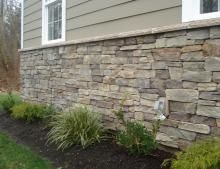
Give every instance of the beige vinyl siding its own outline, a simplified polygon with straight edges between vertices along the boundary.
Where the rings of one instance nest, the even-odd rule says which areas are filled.
[[[170,25],[178,23],[181,19],[181,15],[174,15],[174,13],[178,13],[179,10],[181,10],[181,7],[174,7],[176,8],[171,8],[166,10],[154,12],[146,14],[142,14],[137,16],[128,17],[123,19],[114,20],[110,22],[106,22],[98,24],[88,26],[77,29],[67,31],[67,41],[72,39],[73,36],[75,40],[76,39],[87,38],[89,37],[100,36],[117,32],[125,32],[135,30],[139,30],[151,27],[150,25],[155,25],[152,27],[157,27],[161,26]],[[166,18],[164,17],[170,18],[169,20],[163,19],[160,18]],[[143,22],[143,20],[148,20],[147,22]],[[134,24],[134,23],[138,23],[139,24]],[[159,22],[154,22],[157,21]]]
[[[91,37],[104,35],[124,32],[144,29],[154,27],[169,25],[174,24],[181,23],[181,0],[66,0],[66,41],[74,40]],[[26,0],[24,6],[25,6],[24,17],[24,41],[28,39],[28,41],[34,43],[24,43],[24,48],[30,47],[41,46],[41,17],[42,13],[41,8],[41,0]]]
[[[24,22],[23,20],[24,25],[23,29],[24,33],[23,35],[24,41],[24,45],[23,43],[24,48],[41,46],[41,34],[42,16],[42,0],[25,0],[24,3]]]

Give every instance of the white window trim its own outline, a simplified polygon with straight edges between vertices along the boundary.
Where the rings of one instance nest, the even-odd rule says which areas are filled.
[[[53,44],[55,43],[64,42],[66,38],[66,0],[61,0],[62,2],[62,34],[62,38],[54,40],[48,40],[48,13],[47,9],[48,10],[46,6],[51,3],[55,2],[57,0],[51,0],[47,3],[46,4],[45,0],[42,0],[42,45]]]
[[[220,17],[220,10],[219,12],[215,12],[203,14],[200,13],[200,0],[182,0],[182,22],[186,22],[200,20],[216,18]]]

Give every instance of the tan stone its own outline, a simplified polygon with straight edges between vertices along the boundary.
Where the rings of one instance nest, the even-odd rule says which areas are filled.
[[[154,49],[152,50],[154,58],[156,59],[154,60],[165,61],[179,61],[180,59],[180,51],[181,53],[180,49],[176,48],[164,48],[162,49]]]
[[[141,99],[141,105],[151,107],[155,106],[154,105],[155,101],[143,99]]]
[[[215,91],[217,88],[217,84],[215,83],[198,83],[198,90],[201,91]]]
[[[187,102],[196,102],[198,100],[199,94],[197,90],[187,89],[167,89],[166,91],[166,95],[167,99],[172,101]]]
[[[203,46],[203,50],[210,56],[220,56],[220,40],[218,39],[214,40],[207,40]]]
[[[135,116],[134,114],[135,118],[135,120],[143,121],[144,120],[144,116],[143,112],[135,112]]]
[[[181,49],[181,52],[185,53],[198,51],[202,50],[202,46],[200,45],[194,45],[192,46],[186,46]]]
[[[220,129],[220,119],[216,119],[217,127],[219,127]]]

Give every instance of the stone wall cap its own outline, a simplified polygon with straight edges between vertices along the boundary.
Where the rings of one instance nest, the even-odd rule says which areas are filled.
[[[151,28],[126,32],[114,34],[110,34],[102,36],[98,36],[94,37],[81,39],[57,43],[55,44],[45,45],[38,47],[34,47],[19,49],[19,52],[23,52],[41,49],[56,47],[63,46],[78,44],[93,42],[108,40],[124,38],[138,36],[154,34],[160,33],[171,32],[180,30],[193,29],[205,27],[220,26],[220,18],[216,19],[210,19],[206,20],[189,22],[178,24],[166,26]]]

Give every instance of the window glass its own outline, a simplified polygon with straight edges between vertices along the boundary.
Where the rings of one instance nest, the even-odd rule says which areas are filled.
[[[219,10],[219,3],[220,1],[218,0],[201,0],[201,14],[207,13],[218,12]]]
[[[61,33],[62,31],[62,4],[61,0],[57,0],[59,1],[55,1],[55,2],[48,5],[48,40],[52,40],[61,39],[62,35]]]

